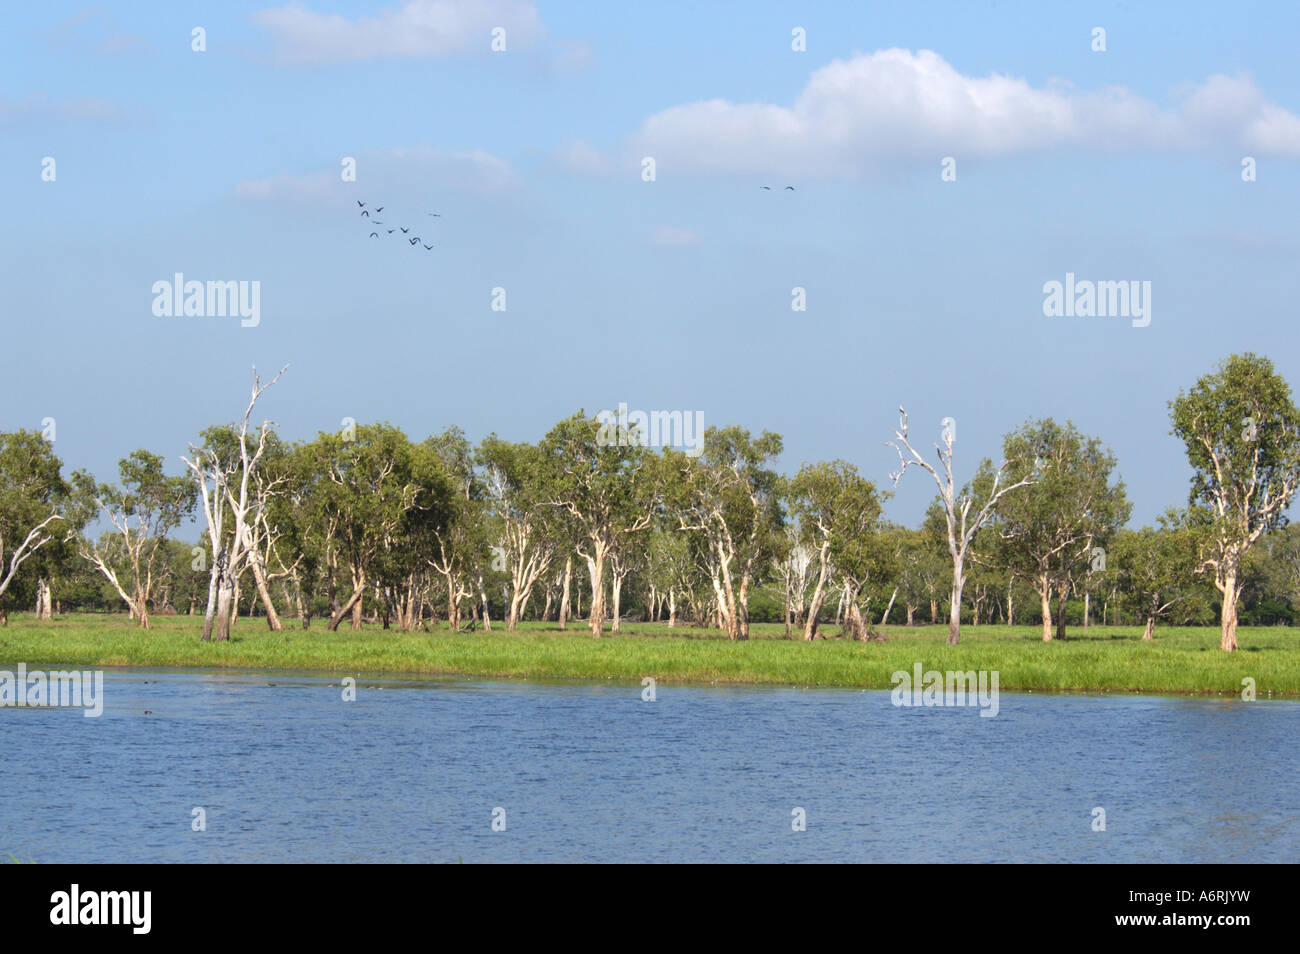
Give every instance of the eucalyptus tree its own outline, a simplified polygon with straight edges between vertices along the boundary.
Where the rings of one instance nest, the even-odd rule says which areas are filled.
[[[20,567],[31,560],[34,568],[43,563],[42,556],[50,554],[79,529],[84,520],[71,519],[70,487],[61,474],[62,464],[40,432],[21,430],[0,434],[0,599],[16,579]],[[48,610],[49,598],[48,582],[53,566],[63,561],[55,559],[38,568],[38,603]],[[39,616],[48,617],[49,612],[38,612]]]
[[[873,484],[861,476],[855,465],[842,460],[802,465],[789,486],[790,509],[801,530],[801,543],[818,569],[805,617],[803,639],[812,640],[817,633],[821,612],[832,581],[837,571],[854,602],[869,574],[870,564],[868,538],[875,533],[882,508],[882,497]],[[855,609],[855,619],[860,620],[860,614]]]
[[[491,435],[481,442],[477,455],[482,470],[489,508],[499,521],[498,554],[507,578],[507,600],[506,627],[509,632],[516,629],[536,583],[548,570],[564,542],[556,527],[557,515],[554,509],[544,505],[550,495],[543,449],[535,445],[508,442]]]
[[[482,566],[492,553],[486,524],[487,492],[483,479],[476,466],[473,447],[460,428],[452,427],[424,442],[437,456],[450,483],[451,492],[447,501],[447,518],[443,526],[435,530],[433,544],[426,562],[442,578],[447,604],[448,627],[453,631],[459,630],[464,599],[473,594]]]
[[[680,493],[676,505],[681,529],[702,532],[708,546],[710,577],[726,633],[730,639],[749,639],[748,607],[751,588],[769,571],[773,554],[778,551],[783,517],[780,498],[781,481],[771,464],[784,448],[781,435],[766,431],[753,438],[747,429],[731,426],[723,428],[710,427],[705,431],[703,452],[695,457],[669,450],[664,456],[678,476]]]
[[[94,504],[113,525],[124,556],[124,566],[113,560],[103,542],[81,541],[80,554],[101,573],[127,605],[141,628],[149,628],[149,604],[153,594],[157,560],[164,552],[162,542],[193,510],[196,497],[195,488],[186,476],[169,476],[164,473],[162,457],[140,448],[119,462],[119,485],[97,483],[89,473],[80,470],[73,475],[74,489],[82,501]]]
[[[1082,573],[1105,560],[1104,548],[1115,531],[1127,521],[1131,510],[1122,481],[1113,478],[1117,458],[1095,437],[1086,437],[1071,422],[1061,425],[1049,418],[1030,422],[1005,438],[1004,452],[1013,476],[1036,476],[1032,484],[996,507],[996,523],[1002,565],[1032,583],[1041,603],[1043,641],[1053,640],[1051,597],[1057,596],[1057,638],[1065,634],[1065,600]]]
[[[365,595],[370,587],[390,583],[401,575],[414,555],[401,541],[414,523],[437,511],[450,493],[450,483],[442,467],[434,465],[434,455],[417,454],[403,432],[387,423],[357,426],[342,433],[321,432],[310,447],[315,466],[323,476],[316,490],[321,520],[330,527],[330,536],[340,571],[345,568],[351,585],[350,594],[334,608],[327,628],[334,632],[350,613],[354,630],[360,627]]]
[[[545,462],[546,504],[569,516],[580,541],[575,551],[586,562],[592,595],[589,624],[593,637],[602,635],[606,612],[605,573],[611,552],[651,526],[661,505],[663,472],[660,459],[625,431],[612,442],[605,437],[609,424],[579,412],[555,425],[541,443],[542,458]]]
[[[1003,483],[1007,465],[1005,461],[995,469],[987,459],[981,464],[975,481],[958,491],[953,472],[953,445],[955,441],[955,425],[946,418],[941,433],[941,443],[935,442],[938,467],[926,460],[910,443],[908,415],[900,405],[900,424],[894,431],[895,441],[886,442],[899,454],[900,468],[890,476],[895,486],[909,467],[916,466],[928,472],[936,483],[943,511],[945,540],[952,567],[947,644],[954,645],[960,643],[961,599],[966,579],[965,564],[974,536],[991,518],[1000,501],[1010,493],[1034,482],[1032,472],[1011,483]]]
[[[1181,609],[1186,615],[1203,601],[1204,583],[1199,582],[1195,571],[1198,548],[1198,529],[1189,523],[1186,513],[1170,510],[1161,517],[1158,529],[1146,526],[1138,530],[1122,530],[1117,533],[1108,551],[1106,573],[1113,574],[1123,603],[1144,623],[1143,640],[1152,640],[1156,623]]]
[[[1221,650],[1235,651],[1242,562],[1249,549],[1267,532],[1285,523],[1285,513],[1300,483],[1300,412],[1293,401],[1290,388],[1268,358],[1247,353],[1226,358],[1215,371],[1200,378],[1193,387],[1170,402],[1173,433],[1183,440],[1193,472],[1189,503],[1208,530],[1197,561],[1201,572],[1212,573],[1214,584],[1221,596]]]
[[[226,641],[236,612],[238,578],[251,567],[270,629],[282,628],[269,592],[263,560],[255,545],[254,528],[274,485],[259,478],[258,467],[273,437],[272,422],[265,420],[256,429],[250,446],[252,415],[260,396],[277,381],[286,368],[282,367],[272,379],[263,385],[254,367],[251,392],[241,420],[237,424],[210,428],[202,432],[203,443],[190,446],[190,456],[181,458],[188,468],[206,525],[211,552],[215,555],[211,563],[208,596],[202,640]]]

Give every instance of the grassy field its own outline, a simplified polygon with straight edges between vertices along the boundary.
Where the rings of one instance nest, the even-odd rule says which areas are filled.
[[[1300,629],[1277,627],[1240,628],[1240,652],[1221,653],[1217,628],[1160,629],[1154,642],[1142,643],[1139,628],[1101,627],[1074,630],[1067,640],[1043,644],[1035,627],[965,626],[961,646],[947,647],[944,626],[887,629],[884,643],[856,643],[832,638],[811,643],[784,638],[781,625],[755,625],[752,640],[732,643],[713,631],[632,623],[618,635],[594,640],[580,625],[561,632],[552,624],[529,623],[517,633],[400,632],[373,627],[329,633],[318,622],[305,632],[294,621],[281,633],[270,633],[260,619],[240,619],[229,644],[201,643],[199,618],[157,617],[150,631],[138,630],[123,616],[66,616],[43,622],[17,614],[0,631],[0,668],[76,665],[83,667],[179,667],[299,670],[346,673],[441,674],[520,679],[595,680],[637,683],[646,675],[662,683],[737,684],[871,688],[890,688],[892,673],[921,663],[925,670],[997,670],[1002,690],[1147,692],[1239,695],[1244,677],[1254,678],[1259,698],[1300,695]]]

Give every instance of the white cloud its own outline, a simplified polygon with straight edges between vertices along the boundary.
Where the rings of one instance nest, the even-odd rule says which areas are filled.
[[[589,175],[610,175],[615,168],[615,164],[607,154],[585,141],[575,141],[561,146],[551,152],[551,156],[560,167],[569,171]]]
[[[1023,79],[995,74],[983,78],[962,75],[935,52],[889,49],[835,61],[815,71],[792,106],[713,99],[673,106],[649,117],[621,151],[627,156],[654,155],[660,170],[713,173],[853,177],[890,162],[951,156],[973,158],[1008,155],[1046,149],[1131,150],[1228,148],[1246,154],[1300,156],[1300,117],[1269,101],[1249,77],[1216,75],[1185,90],[1172,107],[1162,107],[1120,86],[1082,93],[1060,80],[1036,89]],[[584,154],[583,164],[596,169],[596,157]]]
[[[394,190],[414,196],[449,192],[485,194],[504,192],[517,186],[517,180],[509,162],[480,150],[454,152],[422,147],[357,154],[358,181],[366,183],[367,189]],[[240,181],[233,191],[237,198],[252,200],[282,200],[308,202],[338,198],[341,186],[354,191],[359,184],[341,182],[340,167],[301,175],[287,175]]]
[[[692,246],[700,244],[700,237],[694,230],[687,228],[678,228],[670,226],[659,226],[651,233],[651,240],[652,244],[663,246]]]
[[[528,47],[545,35],[536,6],[528,0],[407,0],[399,7],[388,8],[376,16],[351,19],[339,14],[318,13],[298,3],[254,12],[252,21],[268,30],[275,39],[277,56],[291,63],[318,63],[369,60],[392,57],[425,58],[445,57],[475,51],[489,52],[494,27],[505,27],[507,50]]]
[[[95,97],[83,97],[63,99],[54,99],[43,93],[37,93],[20,100],[11,100],[0,97],[0,125],[34,124],[52,122],[73,122],[115,124],[138,124],[152,121],[152,114],[144,113],[133,117],[118,103]]]

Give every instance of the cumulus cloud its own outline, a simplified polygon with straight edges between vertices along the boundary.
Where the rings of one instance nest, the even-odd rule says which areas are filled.
[[[299,3],[254,12],[252,21],[267,30],[274,38],[276,55],[284,61],[307,64],[370,60],[393,57],[434,58],[490,50],[493,28],[504,27],[508,49],[527,47],[538,41],[545,32],[535,5],[527,0],[407,0],[399,6],[387,9],[376,16],[351,19],[339,14],[318,13]]]
[[[651,244],[665,246],[692,246],[700,244],[700,237],[694,230],[687,228],[680,228],[669,226],[658,226],[651,234]]]
[[[1024,79],[997,74],[981,77],[964,76],[935,52],[888,49],[834,61],[814,72],[792,106],[711,99],[673,106],[649,117],[624,146],[624,155],[654,155],[660,168],[707,173],[853,177],[889,162],[945,156],[992,157],[1049,149],[1132,150],[1228,148],[1250,154],[1300,156],[1300,117],[1269,101],[1248,76],[1216,75],[1178,92],[1171,106],[1161,106],[1119,86],[1084,93],[1061,81],[1034,88]],[[580,164],[595,168],[598,164],[592,155],[582,155]]]

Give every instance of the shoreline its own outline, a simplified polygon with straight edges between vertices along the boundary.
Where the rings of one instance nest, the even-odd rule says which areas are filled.
[[[1242,628],[1242,650],[1228,654],[1218,649],[1218,630],[1210,627],[1158,630],[1156,640],[1142,643],[1138,627],[1090,627],[1062,641],[1042,642],[1032,627],[979,626],[964,629],[962,644],[947,647],[943,625],[890,629],[884,642],[858,643],[832,637],[811,642],[785,638],[781,624],[756,624],[751,640],[731,642],[714,631],[633,624],[597,640],[577,625],[561,631],[552,624],[530,623],[515,632],[386,631],[377,627],[328,633],[321,626],[270,631],[257,619],[242,619],[229,643],[201,643],[201,619],[162,616],[149,631],[135,628],[125,618],[81,616],[42,621],[18,618],[0,630],[0,666],[61,667],[228,672],[293,672],[323,675],[640,685],[644,677],[653,677],[657,685],[816,689],[891,690],[893,673],[921,665],[925,671],[997,671],[1000,691],[1029,693],[1161,695],[1240,699],[1246,680],[1254,680],[1256,700],[1300,698],[1300,630],[1281,627]]]

